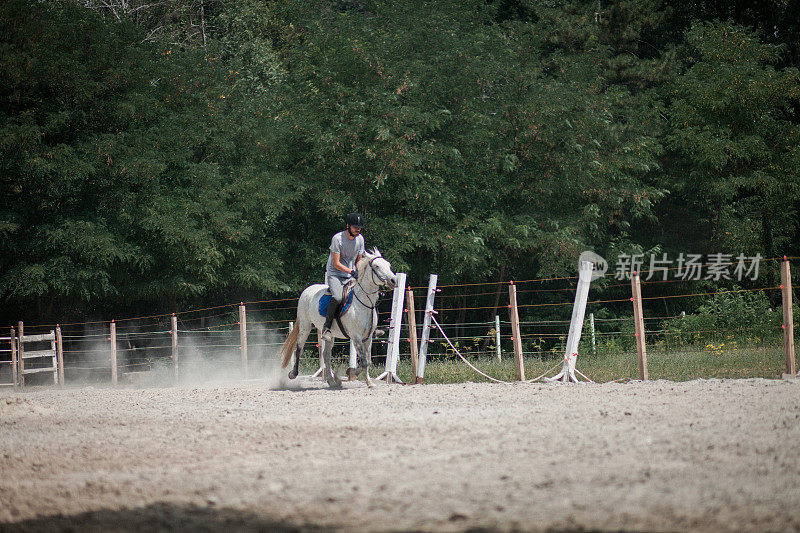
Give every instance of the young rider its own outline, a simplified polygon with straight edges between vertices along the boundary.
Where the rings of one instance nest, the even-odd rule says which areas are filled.
[[[328,341],[334,340],[330,330],[336,310],[343,297],[343,286],[350,277],[357,277],[356,263],[364,254],[365,249],[363,237],[360,233],[364,225],[363,217],[357,213],[350,213],[346,218],[346,229],[334,235],[331,241],[329,258],[326,267],[325,283],[330,287],[332,298],[328,305],[326,318],[322,336],[323,340]]]

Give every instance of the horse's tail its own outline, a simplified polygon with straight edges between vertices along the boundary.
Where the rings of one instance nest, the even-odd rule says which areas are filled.
[[[296,321],[292,330],[287,337],[281,348],[280,352],[282,355],[282,368],[286,368],[289,364],[293,353],[297,344],[299,333],[299,326],[297,321]]]

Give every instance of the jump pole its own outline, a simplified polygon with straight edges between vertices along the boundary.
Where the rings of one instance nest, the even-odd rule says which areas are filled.
[[[593,263],[588,261],[581,261],[579,269],[579,276],[565,352],[564,361],[561,372],[551,378],[545,378],[546,381],[557,381],[579,383],[575,375],[579,344],[581,336],[593,268]]]
[[[436,292],[438,292],[437,286],[438,274],[430,274],[423,323],[422,334],[420,339],[419,354],[419,361],[414,383],[419,384],[423,383],[424,378],[424,374],[430,337],[431,323],[431,316],[434,312],[434,301]]]
[[[405,383],[397,376],[397,366],[399,359],[399,349],[402,326],[402,320],[404,308],[405,290],[407,274],[402,272],[397,274],[397,282],[393,291],[392,309],[389,328],[390,332],[387,344],[387,350],[385,371],[376,378],[378,380],[384,380],[388,383],[396,382],[401,384]]]

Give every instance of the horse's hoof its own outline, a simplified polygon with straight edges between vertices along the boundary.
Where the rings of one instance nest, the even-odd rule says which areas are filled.
[[[293,371],[290,371],[288,375],[289,379],[294,379],[296,378],[298,374],[296,371],[292,370]]]

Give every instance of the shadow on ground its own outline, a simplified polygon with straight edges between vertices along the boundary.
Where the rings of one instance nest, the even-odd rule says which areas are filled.
[[[165,503],[158,503],[142,508],[111,510],[105,509],[68,516],[60,514],[29,519],[14,523],[0,523],[0,532],[66,532],[83,531],[98,532],[132,531],[149,532],[186,531],[209,532],[216,531],[249,532],[272,531],[280,533],[299,532],[327,532],[335,529],[308,525],[300,525],[275,521],[250,513],[233,509],[203,507]]]
[[[60,514],[29,519],[13,523],[0,523],[0,533],[13,532],[92,532],[100,533],[113,532],[171,532],[175,531],[206,532],[266,532],[289,533],[322,533],[348,531],[347,526],[323,527],[310,524],[303,525],[272,520],[249,512],[228,508],[201,507],[193,505],[181,505],[169,503],[158,503],[141,508],[114,510],[105,509],[68,516]],[[462,531],[466,533],[494,533],[496,530],[479,527],[465,527],[460,529],[451,525],[447,531]],[[546,529],[551,533],[565,533],[573,531],[565,529]],[[597,530],[576,529],[584,533],[590,533]],[[457,516],[450,520],[455,521],[461,517]],[[526,531],[524,528],[511,531]],[[539,531],[536,526],[530,530]],[[397,532],[410,530],[396,530]]]

